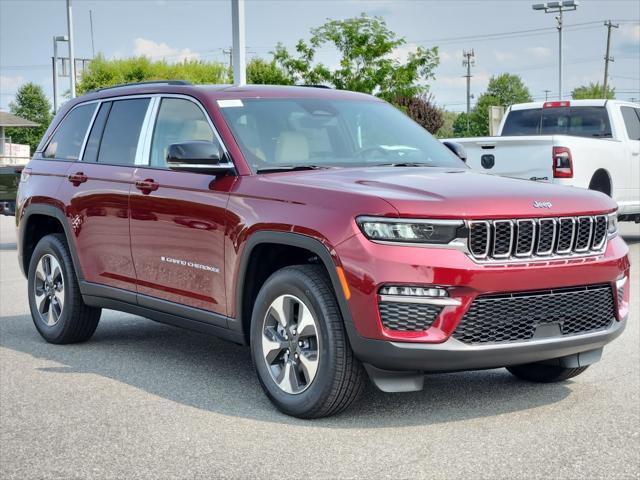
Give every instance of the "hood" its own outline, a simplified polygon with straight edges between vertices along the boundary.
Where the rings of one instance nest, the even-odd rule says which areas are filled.
[[[482,219],[499,218],[564,216],[610,212],[616,209],[616,203],[604,194],[577,188],[478,173],[465,169],[453,169],[426,167],[371,167],[363,168],[332,169],[292,172],[264,175],[263,179],[280,184],[325,190],[335,199],[339,192],[380,198],[391,204],[401,217]]]

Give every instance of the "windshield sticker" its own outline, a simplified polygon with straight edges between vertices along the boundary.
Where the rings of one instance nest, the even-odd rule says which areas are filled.
[[[238,99],[224,99],[222,100],[217,100],[218,106],[221,108],[239,107],[243,107],[243,103],[242,100]]]

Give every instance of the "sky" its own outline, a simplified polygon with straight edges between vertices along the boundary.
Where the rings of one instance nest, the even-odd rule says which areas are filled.
[[[309,37],[309,30],[330,19],[344,19],[364,13],[382,17],[392,31],[407,41],[394,55],[401,59],[418,45],[439,47],[440,63],[429,86],[438,105],[453,111],[463,111],[466,107],[466,86],[462,61],[463,50],[475,50],[475,64],[472,70],[471,91],[475,98],[484,91],[491,76],[506,72],[520,74],[535,99],[556,98],[558,93],[558,40],[554,15],[532,10],[531,4],[543,1],[496,0],[246,0],[246,34],[247,56],[268,58],[278,41],[291,49],[299,39]],[[94,49],[109,59],[143,55],[172,62],[188,58],[229,61],[223,50],[231,45],[231,0],[73,0],[75,57],[91,58],[93,53],[90,29],[90,10],[93,18]],[[573,87],[590,82],[602,82],[606,41],[605,19],[620,25],[612,30],[610,80],[620,99],[640,99],[640,0],[582,0],[577,10],[565,13],[564,52],[564,97],[569,98]],[[20,85],[30,81],[41,85],[49,97],[53,97],[51,64],[53,36],[67,34],[66,0],[0,0],[0,108],[6,111]],[[318,52],[318,61],[335,66],[339,58],[334,48],[325,48]],[[61,79],[61,89],[67,89],[68,79]],[[66,44],[60,44],[60,51],[66,53]]]

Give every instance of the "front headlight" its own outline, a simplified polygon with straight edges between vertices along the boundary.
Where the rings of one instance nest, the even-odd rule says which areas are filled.
[[[458,231],[465,224],[460,220],[445,220],[399,219],[395,219],[380,217],[359,217],[355,220],[366,237],[374,241],[384,241],[410,243],[441,244],[447,244],[461,236]]]
[[[616,235],[618,231],[618,228],[617,213],[615,212],[608,215],[607,228],[607,230],[608,238],[612,238]]]

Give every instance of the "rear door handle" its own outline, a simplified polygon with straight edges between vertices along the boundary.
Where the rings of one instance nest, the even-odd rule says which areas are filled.
[[[135,182],[135,187],[144,193],[142,194],[148,194],[153,191],[157,190],[159,188],[159,184],[152,179],[147,179],[141,180]]]
[[[68,175],[68,179],[74,186],[78,186],[82,183],[86,182],[89,178],[82,172],[76,172],[78,173]]]

